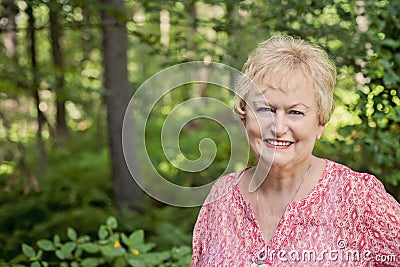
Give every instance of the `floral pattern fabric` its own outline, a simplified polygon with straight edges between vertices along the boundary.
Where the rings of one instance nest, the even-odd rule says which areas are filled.
[[[308,196],[297,202],[290,202],[272,238],[267,244],[264,240],[261,231],[249,203],[243,198],[238,185],[242,171],[225,175],[216,181],[199,214],[193,233],[193,246],[192,267],[227,266],[379,266],[400,266],[400,204],[386,192],[381,182],[373,175],[356,172],[345,166],[326,159],[326,165],[324,171],[317,184]]]

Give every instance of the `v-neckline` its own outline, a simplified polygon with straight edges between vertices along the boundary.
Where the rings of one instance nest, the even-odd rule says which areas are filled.
[[[234,186],[234,190],[239,197],[239,198],[244,205],[246,210],[246,214],[250,220],[255,226],[258,236],[261,240],[264,247],[275,247],[275,243],[277,239],[280,235],[281,229],[289,216],[291,210],[298,206],[302,206],[302,203],[313,197],[322,185],[323,187],[323,181],[326,176],[329,167],[330,161],[324,158],[325,162],[325,166],[321,175],[318,180],[317,184],[313,188],[306,197],[298,201],[293,201],[288,203],[282,216],[273,234],[267,243],[265,239],[263,233],[259,224],[255,217],[254,211],[249,201],[245,198],[240,189],[239,183],[244,173],[248,168],[246,168],[239,172],[237,176],[236,182]]]

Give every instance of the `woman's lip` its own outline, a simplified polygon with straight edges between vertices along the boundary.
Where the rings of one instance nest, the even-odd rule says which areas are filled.
[[[267,138],[263,140],[266,141],[273,141],[282,142],[286,142],[295,143],[293,141],[281,139],[271,138]]]
[[[286,148],[290,147],[294,142],[286,140],[278,139],[264,139],[264,143],[268,146],[270,147],[283,149]]]

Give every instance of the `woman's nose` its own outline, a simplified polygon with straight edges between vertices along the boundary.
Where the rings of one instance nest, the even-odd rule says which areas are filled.
[[[285,135],[288,130],[287,118],[283,112],[279,112],[277,110],[273,118],[272,129],[272,133],[273,133],[275,137],[281,137]]]

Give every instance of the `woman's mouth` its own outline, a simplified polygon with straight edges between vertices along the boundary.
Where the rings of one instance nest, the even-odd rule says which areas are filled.
[[[284,140],[268,139],[264,139],[265,144],[270,147],[279,148],[288,148],[291,144],[295,143],[290,141]]]

